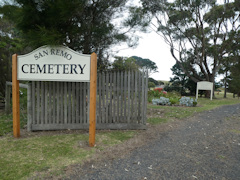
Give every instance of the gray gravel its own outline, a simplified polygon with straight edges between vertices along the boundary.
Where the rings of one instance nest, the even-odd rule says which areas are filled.
[[[172,130],[167,131],[158,135],[153,141],[148,142],[143,146],[136,149],[122,158],[104,161],[94,164],[88,164],[84,166],[81,166],[81,172],[76,169],[73,174],[68,175],[68,179],[95,180],[140,180],[145,179],[149,180],[168,179],[218,179],[222,180],[229,179],[235,180],[240,179],[240,104],[235,105],[224,106],[211,111],[204,112],[197,115],[186,120],[178,122],[178,126]]]

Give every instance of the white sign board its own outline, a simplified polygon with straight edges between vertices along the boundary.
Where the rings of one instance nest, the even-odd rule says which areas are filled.
[[[201,82],[197,82],[196,98],[197,100],[198,97],[198,90],[210,90],[211,92],[210,100],[211,99],[212,101],[213,87],[213,83],[212,82],[204,81],[199,81]]]
[[[84,55],[76,52],[66,47],[62,46],[50,47],[52,46],[43,46],[39,48],[28,54],[18,56],[17,63],[17,72],[18,72],[17,76],[18,80],[44,81],[61,81],[82,82],[90,82],[90,71],[91,55]]]

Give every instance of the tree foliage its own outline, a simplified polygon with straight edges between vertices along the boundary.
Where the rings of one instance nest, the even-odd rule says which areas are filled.
[[[149,76],[151,74],[154,72],[157,72],[157,68],[156,63],[148,59],[144,59],[140,57],[134,56],[128,58],[126,57],[122,57],[116,56],[114,61],[112,65],[112,69],[115,70],[123,71],[126,70],[126,71],[131,70],[138,70],[146,72],[147,70]],[[158,82],[152,78],[149,78],[151,82],[152,82],[156,85],[158,85]]]
[[[182,70],[179,63],[176,63],[171,69],[174,76],[173,78],[170,78],[170,82],[164,89],[167,91],[174,91],[178,92],[182,95],[186,95],[187,91],[189,91],[191,95],[195,94],[196,90],[196,83],[189,78]]]
[[[121,57],[115,57],[115,59],[113,63],[112,64],[112,70],[121,71],[134,71],[139,70],[139,66],[136,64],[136,60],[134,58],[130,57],[131,58]]]
[[[12,54],[19,52],[21,52],[23,48],[21,37],[18,36],[18,33],[14,25],[8,18],[4,16],[0,16],[0,70],[1,74],[0,79],[0,97],[4,97],[5,93],[6,81],[11,81],[11,66],[12,62],[11,60]]]
[[[236,73],[238,64],[240,57],[240,29],[239,29],[235,31],[231,31],[229,34],[230,39],[228,41],[228,51],[227,56],[224,56],[223,59],[221,67],[218,73],[224,75],[224,77],[222,80],[222,81],[224,85],[224,96],[226,99],[227,94],[227,90],[229,90],[235,92],[237,91],[235,90],[233,90],[235,85],[230,85],[230,83],[234,83],[237,77],[236,78]],[[232,82],[233,76],[235,80],[233,81]]]
[[[155,86],[160,85],[160,83],[156,80],[153,78],[149,77],[148,80],[148,82],[151,82],[155,84]]]
[[[169,45],[172,56],[179,65],[185,74],[195,82],[206,80],[211,82],[215,82],[215,77],[222,63],[223,57],[230,53],[230,48],[235,40],[233,35],[231,34],[239,30],[239,1],[230,2],[225,4],[219,4],[213,0],[176,0],[170,2],[166,0],[141,0],[142,4],[141,16],[141,17],[145,17],[145,21],[142,20],[138,22],[140,23],[144,22],[142,26],[146,26],[146,22],[149,22],[149,27],[163,37],[166,43]],[[136,8],[136,13],[139,13],[139,8]],[[143,12],[146,16],[142,16]],[[148,20],[152,18],[152,22]]]
[[[132,39],[132,27],[128,28],[124,26],[124,20],[121,21],[121,17],[123,12],[127,11],[127,5],[126,7],[127,0],[111,0],[107,1],[101,0],[74,0],[70,1],[60,0],[47,0],[43,1],[27,0],[16,0],[14,5],[12,5],[18,11],[7,11],[10,5],[6,5],[2,7],[5,16],[7,16],[16,23],[16,27],[20,30],[23,35],[26,44],[33,49],[43,45],[65,45],[76,51],[86,54],[90,54],[93,52],[97,53],[98,57],[98,63],[99,67],[106,67],[108,55],[108,50],[115,44],[123,42],[130,42],[134,44]]]
[[[231,72],[230,78],[228,79],[229,87],[229,91],[233,93],[238,95],[239,98],[240,96],[240,63],[238,59],[238,62],[237,62],[232,66],[230,70]]]
[[[134,58],[136,61],[136,63],[142,71],[147,71],[149,76],[154,73],[158,72],[157,70],[158,68],[155,62],[154,62],[149,59],[144,59],[140,57],[137,56],[133,56],[130,58]]]
[[[152,82],[148,82],[148,85],[149,91],[152,87],[153,89],[156,85]]]

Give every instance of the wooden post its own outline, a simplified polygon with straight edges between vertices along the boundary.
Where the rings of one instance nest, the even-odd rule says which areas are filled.
[[[21,137],[20,136],[20,113],[19,96],[19,81],[17,79],[17,54],[14,54],[12,57],[12,95],[13,113],[13,134],[15,138]]]
[[[97,57],[96,53],[92,53],[91,56],[91,60],[90,77],[90,103],[89,118],[89,143],[90,147],[93,147],[95,145],[95,141],[96,125],[96,101],[97,83]]]

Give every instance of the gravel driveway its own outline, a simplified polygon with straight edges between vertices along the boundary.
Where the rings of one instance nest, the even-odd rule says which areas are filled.
[[[87,163],[83,166],[74,167],[70,174],[66,175],[64,179],[99,180],[141,180],[145,179],[149,180],[172,179],[218,179],[222,180],[229,179],[235,180],[240,179],[240,104],[235,105],[225,106],[213,110],[201,113],[184,121],[179,121],[174,125],[168,124],[169,129],[157,134],[152,140],[148,140],[144,145],[138,147],[121,157],[110,159],[108,158],[99,162],[95,162]]]

